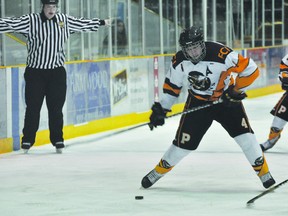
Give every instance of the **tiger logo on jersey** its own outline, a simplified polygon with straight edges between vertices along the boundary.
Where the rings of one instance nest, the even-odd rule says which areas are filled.
[[[211,85],[211,81],[209,77],[205,76],[201,73],[196,71],[191,71],[188,76],[188,80],[193,87],[193,88],[197,90],[204,91],[208,89]]]

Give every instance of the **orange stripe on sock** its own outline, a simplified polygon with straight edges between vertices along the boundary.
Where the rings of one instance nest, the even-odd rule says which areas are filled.
[[[163,163],[161,159],[159,163],[155,168],[156,172],[161,173],[159,174],[164,174],[170,171],[174,166],[168,167],[170,168],[165,168],[163,165]]]
[[[263,156],[264,161],[262,165],[257,166],[253,166],[253,168],[257,173],[257,174],[259,177],[264,175],[265,174],[269,172],[269,170],[265,157]]]

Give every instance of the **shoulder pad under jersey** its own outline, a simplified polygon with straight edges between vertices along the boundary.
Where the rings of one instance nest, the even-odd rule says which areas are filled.
[[[284,65],[288,66],[288,54],[286,55],[285,55],[281,61],[281,64],[285,64]]]
[[[187,59],[184,55],[182,51],[179,51],[173,56],[171,61],[172,61],[173,68],[176,68],[178,64],[179,65],[182,61],[183,63],[183,60],[187,60]]]
[[[227,55],[233,51],[232,49],[220,43],[216,42],[212,42],[208,41],[210,42],[205,42],[206,50],[206,55],[203,61],[208,61],[215,62],[224,63],[227,56]]]

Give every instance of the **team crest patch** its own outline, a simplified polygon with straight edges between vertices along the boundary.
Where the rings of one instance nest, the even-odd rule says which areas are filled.
[[[209,77],[204,76],[202,73],[195,71],[191,71],[188,76],[188,80],[193,87],[194,88],[198,90],[204,91],[208,89],[211,85],[211,81]]]
[[[59,23],[60,28],[63,28],[64,27],[64,23],[65,22],[61,21]]]

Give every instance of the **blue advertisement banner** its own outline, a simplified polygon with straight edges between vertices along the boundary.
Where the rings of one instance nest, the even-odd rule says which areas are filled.
[[[110,88],[110,73],[109,62],[98,62],[96,63],[88,63],[74,64],[66,65],[67,71],[67,124],[79,124],[94,120],[103,118],[111,116]]]
[[[259,77],[253,85],[253,88],[263,87],[279,83],[278,72],[279,74],[279,68],[282,58],[286,55],[285,51],[287,50],[283,47],[283,48],[278,47],[280,48],[271,48],[267,49],[267,48],[247,50],[247,56],[253,59],[258,66],[260,70],[260,75]]]
[[[20,144],[19,125],[19,68],[12,68],[11,73],[12,71],[12,128],[13,146],[13,150],[19,150],[20,148]]]
[[[267,84],[270,85],[274,83],[278,83],[279,81],[278,75],[279,71],[279,67],[282,59],[286,54],[284,48],[269,48],[271,49],[267,49],[267,56],[266,60],[267,68],[267,72],[268,80],[269,80]]]
[[[0,99],[1,103],[0,110],[0,138],[6,138],[7,136],[7,123],[8,125],[7,116],[7,112],[11,112],[10,110],[8,111],[7,106],[8,100],[7,95],[8,87],[7,89],[6,78],[6,74],[4,69],[0,69]]]

